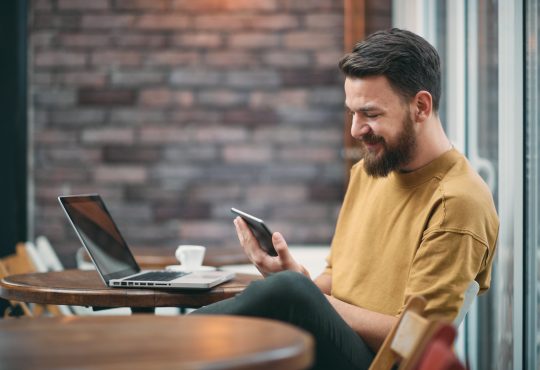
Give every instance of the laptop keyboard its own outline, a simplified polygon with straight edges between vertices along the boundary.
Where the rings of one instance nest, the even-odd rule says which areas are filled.
[[[155,271],[153,272],[149,272],[139,275],[135,277],[124,279],[121,281],[170,281],[183,276],[187,274],[186,272],[162,271]]]

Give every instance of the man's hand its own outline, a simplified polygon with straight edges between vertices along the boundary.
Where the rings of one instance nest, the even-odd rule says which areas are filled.
[[[301,265],[296,262],[290,253],[287,245],[282,235],[278,232],[274,232],[272,236],[272,241],[278,256],[274,257],[269,255],[262,250],[257,240],[245,222],[241,217],[236,217],[234,223],[239,240],[247,256],[250,260],[257,268],[264,277],[274,273],[286,270],[290,270],[298,272],[310,277],[309,272]]]

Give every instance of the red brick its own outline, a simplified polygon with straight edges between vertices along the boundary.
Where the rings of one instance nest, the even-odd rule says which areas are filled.
[[[229,124],[253,125],[253,126],[273,124],[273,125],[277,124],[280,120],[277,114],[274,110],[266,109],[240,109],[230,109],[224,114],[223,121]]]
[[[51,47],[55,42],[57,37],[56,32],[50,31],[42,31],[40,32],[35,32],[30,36],[31,41],[30,42],[33,47]]]
[[[230,221],[225,223],[217,221],[188,221],[182,221],[179,225],[179,237],[183,240],[199,240],[203,239],[210,240],[219,241],[223,239],[225,235],[230,235],[235,232]]]
[[[308,12],[313,11],[327,10],[338,9],[338,10],[343,8],[343,2],[334,0],[312,0],[308,1],[288,0],[277,0],[280,6],[287,10],[302,11]]]
[[[110,121],[116,123],[127,124],[132,125],[153,123],[162,122],[166,122],[166,112],[160,109],[147,109],[139,107],[134,108],[120,108],[112,109],[110,113]]]
[[[60,45],[64,46],[77,47],[98,47],[107,46],[109,43],[109,39],[108,35],[94,35],[82,33],[71,33],[69,34],[62,34],[58,37]]]
[[[275,0],[255,0],[257,1],[249,0],[222,0],[224,4],[225,9],[229,11],[241,11],[245,10],[256,11],[273,11],[277,9],[278,5]]]
[[[56,74],[54,77],[55,82],[59,84],[70,86],[93,86],[95,87],[104,86],[106,82],[106,74],[103,72],[78,71],[74,72],[64,71]]]
[[[276,34],[254,33],[236,33],[229,36],[229,45],[235,48],[270,48],[279,45],[280,40],[280,36]]]
[[[263,59],[265,63],[271,66],[282,67],[296,67],[311,66],[313,63],[312,57],[308,53],[304,51],[287,51],[278,50],[272,51],[263,54]]]
[[[198,143],[233,143],[245,142],[248,136],[246,130],[242,128],[222,127],[209,126],[195,129],[191,134],[193,136],[193,140]]]
[[[34,171],[34,177],[36,181],[43,181],[66,182],[88,182],[89,178],[89,171],[87,167],[75,165],[68,166],[70,167],[63,166],[59,166],[37,167]]]
[[[71,108],[72,109],[58,110],[52,111],[50,114],[50,119],[51,123],[65,125],[77,125],[98,124],[102,124],[105,119],[105,112],[99,109],[95,109]]]
[[[261,127],[254,130],[253,135],[253,143],[261,143],[261,145],[270,145],[274,143],[281,144],[296,145],[304,141],[303,129],[297,128],[287,127],[271,128]]]
[[[62,164],[67,165],[71,165],[79,163],[84,164],[97,164],[101,162],[101,151],[98,149],[76,148],[71,148],[55,147],[53,148],[48,148],[45,154],[48,160],[52,162],[57,166]],[[35,154],[38,156],[40,155],[39,151]]]
[[[174,15],[165,14],[167,15],[157,14],[145,14],[140,17],[136,22],[135,27],[143,29],[160,30],[178,30],[187,29],[190,25],[190,18],[184,15],[180,15],[172,14]]]
[[[318,182],[312,184],[309,188],[309,199],[320,202],[321,201],[342,201],[344,194],[344,184],[340,183],[322,183]]]
[[[223,69],[228,68],[235,69],[241,67],[253,66],[259,63],[256,55],[241,51],[210,51],[206,53],[205,64],[212,67],[219,67]]]
[[[45,29],[52,30],[61,29],[63,30],[68,29],[76,29],[79,27],[81,20],[81,15],[71,13],[67,14],[53,13],[36,13],[32,19],[32,27],[34,30]]]
[[[209,71],[201,69],[191,68],[179,68],[171,73],[171,83],[175,85],[188,86],[213,86],[219,83],[222,77],[220,73],[216,71]]]
[[[155,107],[162,106],[166,106],[170,104],[172,100],[173,94],[171,90],[164,88],[154,88],[150,89],[146,89],[141,91],[139,95],[139,101],[141,105]]]
[[[78,135],[76,131],[59,130],[48,128],[47,131],[33,131],[32,138],[35,144],[61,144],[76,143]]]
[[[183,33],[178,35],[174,35],[172,39],[172,45],[177,46],[185,48],[189,47],[200,48],[215,48],[223,45],[223,37],[218,33]]]
[[[307,86],[321,86],[328,85],[337,86],[342,84],[342,77],[337,68],[316,68],[314,67],[309,69],[299,68],[289,68],[280,70],[282,84],[287,87],[288,86],[297,88]]]
[[[48,88],[47,90],[37,89],[34,92],[34,101],[37,107],[64,107],[73,106],[75,102],[75,93],[73,89]]]
[[[253,91],[250,95],[249,106],[255,108],[276,108],[285,106],[306,107],[307,103],[308,91],[301,89],[294,89],[288,90],[282,89],[276,92]]]
[[[143,182],[147,180],[148,176],[146,168],[139,166],[97,166],[94,171],[94,177],[95,181],[102,183],[139,183]]]
[[[291,148],[283,148],[277,152],[278,159],[283,161],[296,162],[330,163],[335,162],[339,159],[339,151],[333,148],[315,147],[304,147],[298,146]]]
[[[35,54],[35,58],[34,62],[36,66],[41,67],[78,67],[86,65],[86,54],[78,52],[58,51],[44,51],[42,52],[38,52]]]
[[[83,28],[92,29],[110,29],[125,28],[133,26],[135,22],[136,18],[134,15],[129,15],[106,14],[102,15],[83,15],[81,25]]]
[[[315,65],[319,67],[326,68],[333,67],[337,66],[338,61],[340,60],[344,53],[339,51],[315,51]]]
[[[199,65],[199,54],[195,52],[189,52],[167,51],[160,51],[160,52],[149,53],[145,62],[146,65],[168,65],[172,66],[187,65]]]
[[[94,0],[90,1],[86,0],[58,0],[58,8],[61,10],[79,10],[83,11],[92,10],[104,10],[109,8],[109,0]]]
[[[122,10],[164,10],[168,9],[170,1],[168,0],[114,0],[114,8]]]
[[[171,202],[160,202],[154,203],[152,207],[155,219],[158,221],[164,221],[172,219],[185,219],[190,220],[205,219],[209,218],[211,209],[209,204],[194,202],[191,200],[186,202],[181,201]]]
[[[299,28],[300,24],[298,17],[293,15],[285,14],[277,14],[275,15],[261,15],[252,17],[252,27],[259,29],[271,31],[279,31],[295,29]]]
[[[227,73],[225,84],[232,87],[247,88],[259,88],[270,89],[268,88],[279,86],[280,82],[280,75],[275,71],[267,69],[261,69],[259,70],[254,70],[232,71]]]
[[[272,159],[272,152],[271,148],[258,146],[240,145],[226,145],[223,150],[223,155],[225,163],[264,163]]]
[[[122,46],[133,46],[149,48],[147,47],[155,48],[162,47],[166,44],[166,39],[165,35],[153,34],[138,34],[131,33],[127,34],[117,34],[111,36],[113,45]]]
[[[293,185],[273,184],[271,185],[263,185],[251,186],[246,189],[246,199],[249,204],[253,203],[254,204],[271,201],[273,204],[288,203],[292,201],[297,202],[301,202],[307,199],[308,191],[307,187],[304,185]]]
[[[53,6],[52,5],[52,0],[33,0],[31,4],[32,9],[35,10],[52,10]]]
[[[197,95],[197,99],[198,103],[204,106],[219,107],[227,107],[236,106],[241,104],[245,104],[247,100],[246,94],[239,93],[229,90],[212,90],[210,91],[202,91]]]
[[[174,0],[172,6],[174,10],[178,10],[191,12],[198,13],[204,13],[220,11],[224,9],[224,0],[199,0],[195,1],[191,0]]]
[[[320,14],[307,14],[305,20],[306,18],[306,24],[308,28],[317,29],[328,29],[332,30],[343,29],[343,14],[334,14],[322,13]]]
[[[164,88],[152,88],[150,89],[146,89],[141,91],[139,97],[139,101],[142,105],[151,107],[168,106],[172,105],[184,107],[188,107],[193,105],[194,99],[193,93],[190,91],[175,91]]]
[[[298,50],[316,50],[327,49],[331,50],[335,48],[335,45],[339,45],[342,43],[342,39],[336,34],[316,32],[293,32],[284,36],[284,43],[287,48]]]
[[[91,105],[110,106],[133,105],[134,101],[134,90],[126,90],[118,89],[114,90],[108,89],[81,89],[78,93],[78,101],[80,105]]]
[[[231,184],[227,185],[221,184],[202,184],[195,186],[189,192],[189,199],[208,201],[238,200],[244,195],[244,188],[238,184]]]
[[[129,128],[101,128],[99,129],[85,129],[83,132],[82,130],[81,139],[83,143],[96,144],[134,144],[134,133],[133,129]]]
[[[162,71],[150,70],[143,70],[135,69],[133,70],[123,70],[119,71],[113,70],[110,76],[111,81],[111,85],[128,86],[136,86],[153,85],[165,82],[165,75]]]
[[[214,30],[223,32],[225,31],[240,30],[249,26],[253,23],[253,15],[241,15],[229,14],[225,15],[221,14],[216,15],[203,15],[194,17],[195,28],[203,30]]]
[[[140,129],[139,138],[140,142],[144,144],[150,144],[183,143],[192,141],[192,136],[188,130],[180,128],[173,127],[169,127],[151,126],[145,125]]]
[[[103,51],[96,51],[92,53],[91,58],[91,64],[95,66],[135,66],[140,65],[142,58],[141,52],[137,51],[126,51],[107,50]]]
[[[103,159],[104,163],[112,164],[115,163],[140,163],[138,164],[156,162],[160,157],[160,150],[157,148],[143,148],[131,146],[114,146],[108,145],[103,148]]]

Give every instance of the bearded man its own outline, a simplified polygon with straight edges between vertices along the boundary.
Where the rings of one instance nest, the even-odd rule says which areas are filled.
[[[453,148],[444,131],[438,113],[441,90],[440,60],[436,50],[423,38],[405,30],[393,29],[375,33],[355,46],[354,50],[341,59],[339,66],[345,76],[345,104],[352,117],[351,135],[361,143],[364,158],[352,168],[348,189],[340,212],[325,271],[312,282],[306,269],[293,259],[281,234],[273,233],[273,244],[279,256],[273,257],[263,252],[244,221],[238,217],[234,222],[241,243],[250,259],[266,278],[252,284],[238,297],[205,307],[194,313],[201,314],[230,314],[266,317],[289,322],[310,332],[316,340],[315,369],[367,369],[410,296],[421,295],[427,300],[426,314],[451,320],[458,314],[468,284],[475,279],[483,292],[488,289],[499,224],[491,192],[463,155]]]

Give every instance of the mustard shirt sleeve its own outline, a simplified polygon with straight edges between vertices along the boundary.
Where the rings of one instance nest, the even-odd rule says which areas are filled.
[[[426,315],[439,317],[451,321],[456,317],[463,302],[465,292],[470,282],[476,278],[477,274],[485,268],[490,268],[490,264],[486,264],[489,252],[488,247],[472,235],[464,231],[453,231],[437,230],[425,234],[413,261],[405,293],[404,304],[411,295],[420,295],[427,299]]]

